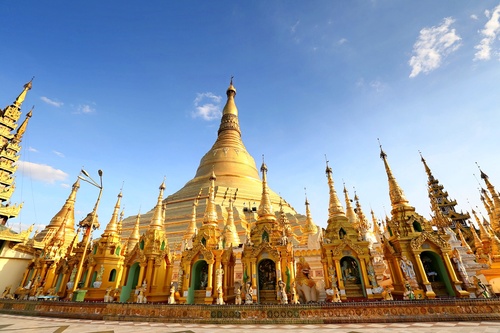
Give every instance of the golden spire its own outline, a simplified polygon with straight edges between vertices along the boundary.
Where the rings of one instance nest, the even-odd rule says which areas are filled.
[[[276,219],[271,202],[267,185],[267,167],[264,161],[264,156],[263,161],[261,166],[262,178],[262,194],[260,204],[257,212],[259,219],[264,218],[270,219],[275,221]]]
[[[122,233],[122,227],[124,215],[124,209],[122,209],[120,213],[120,217],[117,225],[117,232],[120,237],[121,237]]]
[[[361,233],[364,234],[368,231],[369,227],[369,225],[366,217],[363,211],[357,195],[355,191],[355,196],[354,198],[356,206],[356,213],[358,217],[359,223],[359,224],[358,228]]]
[[[472,211],[473,215],[478,225],[480,232],[481,242],[482,240],[483,246],[485,243],[489,243],[491,240],[489,233],[488,233],[483,224],[478,217],[475,211],[473,209]]]
[[[372,217],[373,229],[375,235],[378,241],[380,241],[380,234],[381,236],[383,232],[381,231],[380,226],[378,222],[378,220],[375,216],[375,215],[372,208],[370,211]]]
[[[259,180],[259,175],[254,160],[247,151],[241,139],[241,134],[238,117],[238,110],[235,103],[236,90],[231,79],[229,87],[226,92],[227,96],[227,101],[224,108],[216,141],[210,150],[201,160],[194,179],[190,181],[190,183],[202,181],[205,182],[213,170],[219,176],[225,177],[230,176],[239,175],[238,178],[242,177]]]
[[[140,238],[140,212],[136,215],[136,219],[134,227],[128,239],[127,244],[127,253],[131,253],[138,242]]]
[[[196,216],[196,212],[200,197],[201,197],[202,189],[201,187],[198,195],[195,200],[193,200],[192,210],[191,217],[191,221],[183,237],[184,240],[191,240],[196,231],[197,227],[196,221],[197,222]]]
[[[159,188],[160,192],[158,197],[157,204],[154,210],[153,215],[151,219],[150,225],[150,229],[161,230],[163,229],[164,217],[164,207],[162,202],[163,200],[163,194],[166,187],[165,184],[165,180],[163,180],[163,181]]]
[[[461,226],[459,225],[457,225],[457,229],[456,229],[461,242],[462,246],[466,248],[466,252],[469,254],[472,254],[473,252],[470,246],[465,239],[465,238],[461,230]],[[474,228],[474,226],[472,224],[470,228]]]
[[[74,207],[76,198],[76,194],[80,186],[79,178],[73,185],[71,193],[63,206],[57,214],[52,218],[50,222],[35,238],[35,240],[39,241],[43,241],[47,237],[47,233],[52,229],[55,231],[58,230],[61,225],[65,225],[65,234],[72,238],[75,232],[74,229],[75,220],[74,215]]]
[[[234,86],[233,85],[233,77],[231,77],[230,84],[226,92],[227,97],[227,101],[225,107],[224,105],[223,114],[223,118],[225,114],[226,115],[230,114],[236,116],[238,116],[238,110],[235,104],[234,99],[236,95],[236,90]],[[219,132],[223,129],[223,125],[221,122],[221,128],[220,126]]]
[[[217,226],[218,224],[218,220],[215,201],[215,184],[216,176],[214,172],[212,170],[212,173],[209,179],[210,180],[210,184],[208,197],[206,203],[206,208],[204,216],[203,225],[208,224]]]
[[[409,201],[406,198],[403,191],[398,184],[396,180],[388,163],[386,154],[383,150],[381,144],[379,144],[380,148],[380,156],[384,163],[384,164],[388,178],[389,186],[389,193],[391,202],[392,210],[392,216],[399,211],[404,210],[410,209],[411,211],[415,209],[409,205]]]
[[[13,140],[15,143],[19,143],[22,139],[22,135],[23,136],[26,130],[29,120],[32,116],[32,112],[34,108],[34,105],[32,108],[27,114],[24,121],[22,123],[18,129],[16,133],[13,138]]]
[[[343,208],[342,204],[341,204],[335,189],[334,186],[334,182],[332,176],[332,170],[329,166],[327,160],[326,162],[326,173],[328,181],[329,191],[330,195],[329,196],[329,217],[328,219],[329,221],[337,216],[345,216],[346,215]]]
[[[102,236],[107,235],[116,234],[118,231],[118,217],[122,195],[122,191],[120,191],[119,195],[118,193],[118,198],[113,211],[112,216]]]
[[[492,221],[490,221],[491,224],[493,228],[496,232],[500,231],[500,197],[498,193],[495,189],[494,187],[489,180],[488,177],[481,169],[478,164],[478,167],[481,173],[481,177],[484,181],[487,186],[488,191],[489,191],[493,200],[493,207],[490,206],[493,212],[494,217]]]
[[[306,235],[312,234],[316,234],[318,230],[318,228],[313,221],[310,210],[309,205],[310,205],[308,201],[307,194],[305,198],[306,214],[306,221],[303,230],[303,234]]]
[[[483,188],[481,188],[481,193],[480,198],[491,221],[493,221],[496,219],[493,202],[489,196],[487,191]]]
[[[234,222],[234,211],[233,213],[234,205],[234,201],[236,200],[238,189],[236,189],[234,195],[229,197],[229,203],[228,207],[226,207],[228,215],[226,224],[224,228],[224,234],[225,240],[227,245],[235,246],[240,244],[240,240]]]
[[[344,182],[344,190],[343,188],[346,205],[346,216],[351,224],[353,225],[356,229],[359,223],[358,216],[357,216],[351,203],[352,202],[350,198]]]
[[[14,102],[13,105],[17,107],[17,108],[21,108],[21,106],[25,99],[27,93],[32,87],[32,82],[34,78],[34,76],[29,82],[24,85],[24,89]]]

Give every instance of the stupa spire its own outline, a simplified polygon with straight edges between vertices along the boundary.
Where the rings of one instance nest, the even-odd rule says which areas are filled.
[[[22,142],[21,141],[23,136],[26,131],[29,120],[32,116],[32,112],[34,108],[33,106],[32,108],[26,115],[25,119],[19,127],[16,133],[13,138],[13,142],[16,143]]]
[[[492,208],[490,204],[490,207],[493,212],[494,219],[490,222],[495,232],[499,232],[500,230],[500,198],[499,194],[489,180],[488,176],[484,173],[478,165],[478,167],[481,173],[481,177],[484,181],[490,194],[493,201],[493,206]]]
[[[345,215],[344,209],[339,199],[334,186],[334,182],[332,176],[332,170],[329,166],[328,163],[328,159],[326,162],[326,173],[328,181],[329,191],[329,216],[328,220],[330,220],[340,215],[345,217],[346,213]]]
[[[384,163],[385,169],[387,174],[389,185],[389,194],[391,202],[393,216],[397,212],[403,210],[415,210],[409,205],[409,201],[406,198],[403,191],[400,187],[396,180],[388,163],[387,158],[387,154],[383,150],[381,145],[379,142],[380,150],[380,156]]]
[[[346,216],[351,224],[352,224],[356,229],[359,223],[358,217],[356,214],[352,205],[352,201],[349,196],[348,189],[347,191],[346,187],[344,182],[344,190],[343,188],[346,206]]]
[[[38,241],[43,241],[50,237],[52,233],[57,231],[61,225],[65,225],[65,233],[71,240],[75,234],[74,227],[75,221],[74,212],[74,208],[76,197],[77,192],[80,186],[80,182],[78,178],[73,185],[71,192],[68,197],[65,203],[58,213],[52,218],[50,222],[34,239]]]
[[[140,238],[140,212],[139,212],[136,217],[135,223],[127,242],[127,253],[130,253],[134,248],[138,242]]]
[[[120,191],[119,195],[118,193],[118,198],[113,211],[112,216],[102,236],[107,235],[116,234],[118,231],[118,219],[121,201],[122,195],[122,191]]]
[[[210,184],[208,196],[206,204],[206,208],[204,216],[203,225],[208,224],[217,226],[218,224],[218,220],[215,201],[215,186],[216,176],[213,170],[212,173],[209,179],[210,180]]]
[[[191,220],[185,234],[184,233],[183,240],[188,241],[192,240],[194,234],[195,234],[197,227],[197,206],[198,206],[202,191],[201,187],[197,197],[193,200],[191,216]]]
[[[34,78],[34,76],[29,82],[24,85],[24,89],[16,99],[13,104],[15,106],[18,108],[21,108],[21,106],[25,99],[28,91],[31,90],[32,86],[32,82]]]
[[[310,210],[310,205],[308,201],[307,194],[306,194],[305,198],[306,216],[306,220],[303,231],[303,234],[307,235],[312,234],[316,234],[318,230],[318,228],[313,221]]]
[[[263,218],[267,218],[272,220],[276,220],[270,198],[269,191],[267,184],[267,172],[268,170],[263,158],[261,167],[262,179],[262,194],[260,204],[257,212],[259,219]]]
[[[156,206],[153,213],[150,224],[150,229],[162,230],[163,229],[164,217],[164,206],[162,200],[163,202],[163,194],[166,187],[165,183],[165,179],[160,186],[159,189],[160,190]]]
[[[473,252],[470,246],[467,242],[461,230],[461,226],[458,226],[457,229],[457,233],[461,242],[462,246],[466,248],[466,252],[469,254],[472,254]],[[473,230],[474,226],[472,224],[470,228],[472,228]]]

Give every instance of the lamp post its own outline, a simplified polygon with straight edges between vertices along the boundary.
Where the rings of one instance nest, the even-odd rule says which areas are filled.
[[[92,230],[99,228],[99,224],[97,220],[97,211],[101,197],[103,188],[102,183],[102,170],[98,170],[98,174],[100,178],[100,182],[98,184],[83,168],[78,178],[98,188],[99,188],[99,192],[98,197],[92,212],[87,215],[78,225],[85,230],[83,241],[85,242],[85,244],[76,274],[76,275],[72,291],[74,293],[78,289],[79,281],[81,277],[83,264],[85,260],[87,250],[90,242]]]

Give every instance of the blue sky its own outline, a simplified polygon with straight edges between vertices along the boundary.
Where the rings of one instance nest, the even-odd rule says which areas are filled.
[[[355,188],[366,214],[372,208],[379,219],[390,212],[387,178],[379,153],[379,137],[394,173],[411,204],[425,217],[430,215],[426,177],[418,152],[422,152],[433,172],[464,211],[479,205],[476,161],[500,189],[499,122],[500,1],[380,1],[260,1],[244,2],[170,1],[126,2],[118,1],[52,2],[0,1],[1,20],[0,37],[4,51],[0,53],[0,104],[9,105],[33,75],[36,79],[23,106],[22,120],[32,104],[36,106],[23,145],[13,202],[25,202],[20,217],[9,222],[14,229],[34,223],[41,229],[62,206],[82,166],[97,178],[97,169],[103,169],[104,192],[99,212],[101,225],[108,223],[121,184],[126,217],[154,207],[160,183],[166,176],[167,195],[175,192],[194,176],[198,163],[214,142],[230,76],[234,76],[244,144],[259,164],[264,153],[270,186],[303,214],[305,187],[315,223],[325,227],[328,213],[328,188],[325,175],[325,154],[330,162],[337,190],[341,193],[343,181],[353,197]],[[83,183],[77,197],[76,218],[81,219],[92,209],[98,190]]]

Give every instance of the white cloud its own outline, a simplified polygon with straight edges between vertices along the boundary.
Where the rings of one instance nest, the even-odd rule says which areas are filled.
[[[348,40],[345,38],[341,38],[338,42],[339,45],[341,45],[345,44]]]
[[[290,27],[290,31],[291,33],[295,33],[297,28],[300,23],[300,20],[298,20],[294,25]]]
[[[414,55],[410,58],[409,65],[413,68],[409,76],[411,78],[415,77],[421,73],[428,73],[440,67],[442,62],[443,58],[455,51],[461,46],[461,37],[455,33],[455,29],[451,29],[450,26],[454,23],[454,19],[450,17],[444,19],[441,25],[437,26],[423,28],[420,32],[420,36],[413,46],[413,51]]]
[[[474,47],[478,50],[475,54],[474,60],[490,60],[491,56],[491,47],[493,43],[497,38],[497,35],[500,31],[500,4],[491,12],[487,10],[484,15],[489,19],[482,30],[480,32],[483,37],[484,37],[479,44]]]
[[[31,152],[38,152],[38,150],[30,146],[29,148],[28,146],[28,151]]]
[[[56,181],[64,181],[69,175],[61,170],[52,167],[48,165],[29,162],[23,161],[18,161],[17,164],[19,167],[18,169],[20,173],[33,179],[52,184]]]
[[[85,114],[93,113],[95,112],[95,108],[88,104],[82,104],[77,107],[77,113],[82,114],[82,113]]]
[[[386,86],[384,83],[379,80],[375,80],[370,82],[370,87],[376,91],[377,92],[383,92],[381,91],[385,90]]]
[[[47,97],[43,96],[39,98],[44,102],[50,105],[57,107],[59,107],[63,106],[64,103],[62,102],[50,99]]]
[[[69,184],[65,183],[61,183],[60,186],[64,188],[69,188],[72,186]]]
[[[478,19],[478,16],[474,14],[473,13],[470,17],[471,19],[476,20]]]
[[[61,152],[53,150],[52,152],[56,155],[62,158],[66,156]]]
[[[198,93],[194,101],[195,108],[195,112],[193,112],[193,117],[197,118],[199,117],[203,119],[208,121],[221,118],[221,105],[222,97],[214,94],[210,92],[205,93]]]

